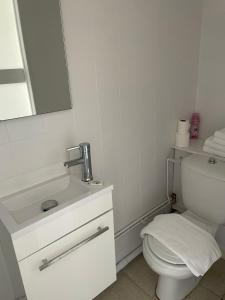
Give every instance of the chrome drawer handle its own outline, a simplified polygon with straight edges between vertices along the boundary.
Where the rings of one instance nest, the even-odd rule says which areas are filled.
[[[92,240],[99,236],[110,229],[109,228],[108,226],[104,227],[98,227],[97,232],[85,239],[68,249],[63,252],[55,257],[49,260],[47,259],[43,259],[42,261],[42,265],[40,265],[39,270],[42,271],[58,261],[59,260],[65,257],[69,254],[86,244]]]

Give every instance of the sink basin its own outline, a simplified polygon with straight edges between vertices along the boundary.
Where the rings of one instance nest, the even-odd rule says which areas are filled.
[[[11,233],[16,232],[26,227],[60,212],[64,209],[71,205],[81,205],[83,200],[87,201],[88,198],[93,194],[100,192],[108,187],[104,186],[93,186],[87,183],[82,182],[82,181],[74,176],[64,175],[59,177],[58,177],[36,185],[8,196],[0,199],[0,218]],[[57,205],[47,211],[43,211],[43,203],[47,201],[51,203],[52,202],[47,200],[56,200],[52,203],[57,203]]]
[[[41,207],[43,202],[47,200],[56,200],[58,204],[57,208],[68,202],[75,199],[79,200],[79,197],[89,192],[88,185],[81,182],[77,180],[73,177],[67,176],[62,176],[62,177],[49,181],[26,190],[27,191],[17,193],[14,195],[3,199],[2,204],[8,211],[18,225],[39,216],[44,216],[45,212],[42,211]],[[52,210],[56,209],[55,207]]]

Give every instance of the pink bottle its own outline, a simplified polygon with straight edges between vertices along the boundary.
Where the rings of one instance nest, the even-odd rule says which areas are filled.
[[[191,139],[195,139],[199,138],[200,121],[200,114],[198,113],[193,113],[192,116],[191,120],[190,135]]]

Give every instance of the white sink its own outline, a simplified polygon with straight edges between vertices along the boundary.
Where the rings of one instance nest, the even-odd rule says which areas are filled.
[[[79,206],[82,205],[82,200],[86,201],[92,194],[96,194],[102,190],[107,188],[107,186],[94,186],[83,182],[74,176],[64,175],[34,186],[0,199],[0,218],[11,233],[16,232],[39,221],[44,220],[47,218],[58,214],[71,205],[75,205]],[[42,203],[47,200],[57,200],[58,205],[44,213],[41,208]]]
[[[39,216],[41,217],[45,217],[45,215],[53,212],[57,209],[63,204],[72,200],[77,201],[79,197],[89,192],[88,184],[86,185],[80,181],[80,182],[73,177],[67,176],[62,176],[62,177],[40,184],[23,192],[20,192],[12,196],[8,197],[2,201],[2,205],[7,209],[9,214],[13,217],[17,224],[20,224]],[[47,212],[44,212],[40,209],[43,202],[50,199],[54,199],[58,202],[58,206],[54,208]]]

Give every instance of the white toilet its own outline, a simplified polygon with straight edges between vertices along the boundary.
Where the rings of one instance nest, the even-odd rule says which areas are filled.
[[[183,201],[187,210],[183,214],[187,219],[208,231],[214,236],[219,225],[225,223],[225,162],[210,160],[206,157],[195,155],[191,155],[181,161],[181,180]],[[163,245],[157,240],[151,236],[145,236],[143,243],[143,254],[147,263],[155,272],[159,274],[159,278],[156,293],[160,300],[180,300],[185,298],[199,282],[200,278],[195,277],[183,262],[172,252]]]

